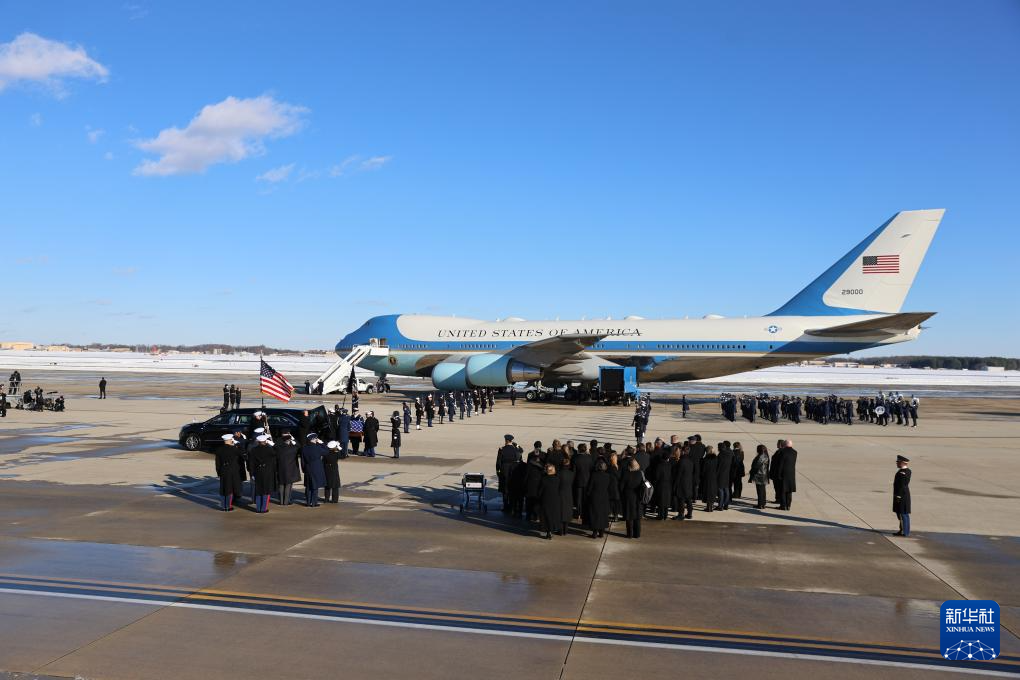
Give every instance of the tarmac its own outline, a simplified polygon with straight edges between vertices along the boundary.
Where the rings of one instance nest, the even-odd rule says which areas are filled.
[[[600,439],[621,448],[632,440],[630,408],[498,400],[494,412],[405,434],[401,458],[349,458],[340,465],[343,485],[340,505],[272,507],[269,513],[219,512],[211,454],[180,449],[176,436],[181,425],[216,415],[223,378],[193,380],[136,374],[109,376],[108,400],[93,398],[96,375],[64,373],[26,375],[27,381],[68,395],[66,413],[10,411],[0,423],[0,677],[223,678],[258,672],[294,678],[448,678],[455,674],[499,678],[623,678],[658,675],[848,678],[970,677],[975,674],[1020,675],[1020,479],[1016,442],[1020,434],[1020,399],[924,399],[918,428],[724,421],[716,404],[696,404],[685,421],[676,402],[654,402],[649,437],[700,433],[707,442],[741,441],[747,451],[789,436],[798,450],[798,489],[791,512],[754,509],[752,484],[727,512],[703,513],[697,505],[693,521],[645,522],[641,540],[627,540],[618,522],[605,540],[591,540],[581,529],[547,542],[501,513],[498,495],[489,493],[488,512],[460,512],[460,478],[468,470],[494,475],[495,451],[508,431],[528,450],[533,441]],[[995,599],[1002,608],[1001,651],[994,662],[949,662],[939,655],[939,606],[948,599]],[[913,532],[909,539],[894,536],[891,490],[897,452],[912,458]],[[361,396],[361,410],[374,409],[383,421],[410,392]],[[255,386],[245,377],[246,405],[257,405]],[[292,407],[322,403],[299,396]]]

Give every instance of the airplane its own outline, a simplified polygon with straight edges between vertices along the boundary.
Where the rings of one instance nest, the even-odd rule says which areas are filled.
[[[438,390],[462,390],[474,387],[506,387],[522,380],[550,387],[593,384],[598,378],[600,366],[636,366],[639,382],[687,381],[710,378],[914,340],[934,312],[901,312],[902,305],[943,216],[943,209],[899,211],[787,302],[765,316],[732,318],[709,315],[699,319],[648,319],[630,315],[622,320],[530,321],[514,317],[493,321],[455,317],[408,314],[375,316],[337,342],[334,350],[341,358],[315,382],[315,392],[328,393],[344,387],[356,365],[379,374],[429,377]]]

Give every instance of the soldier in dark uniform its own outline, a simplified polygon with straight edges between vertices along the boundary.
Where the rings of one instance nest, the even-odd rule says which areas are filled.
[[[104,376],[99,382],[99,399],[106,399],[106,392],[107,382]]]
[[[257,513],[267,513],[269,509],[269,502],[270,496],[276,485],[276,456],[267,434],[259,434],[256,438],[256,444],[249,452],[249,466],[253,476],[253,493]]]
[[[225,433],[222,437],[223,443],[217,450],[215,459],[216,473],[219,478],[219,491],[221,498],[221,511],[233,511],[233,501],[235,496],[240,497],[243,493],[241,475],[243,468],[240,452],[233,435]]]
[[[225,412],[229,407],[230,403],[229,401],[231,394],[226,383],[223,386],[223,403],[222,408]]]
[[[438,403],[438,407],[439,423],[442,424],[444,423],[446,415],[445,399],[443,394],[440,394],[439,398],[437,399]]]
[[[494,391],[491,387],[486,389],[488,402],[490,412],[494,410]]]
[[[510,489],[513,472],[517,465],[522,464],[522,448],[514,442],[513,435],[507,433],[504,437],[504,445],[497,451],[496,470],[498,481],[498,489],[502,496],[504,514],[511,514],[512,506],[510,499]]]
[[[455,410],[454,397],[451,391],[445,394],[445,399],[448,418],[448,422],[452,423],[454,419],[455,414]]]
[[[515,385],[511,385],[509,392],[510,401],[512,406],[515,406],[517,395],[516,389]]]
[[[911,497],[909,487],[911,476],[909,465],[910,459],[898,454],[896,461],[897,469],[893,485],[893,510],[899,521],[899,531],[894,535],[909,537],[910,529]]]
[[[419,397],[416,397],[414,402],[415,406],[415,414],[416,430],[421,430],[421,423],[424,413],[424,409],[422,405]]]
[[[299,446],[290,431],[283,431],[281,443],[276,447],[277,461],[277,487],[280,505],[291,505],[293,484],[301,480],[299,461]]]
[[[242,391],[239,385],[235,392],[235,408],[240,408],[242,401]]]
[[[403,433],[409,433],[409,429],[411,421],[411,412],[409,407],[406,401],[401,403],[403,422]]]
[[[393,459],[399,459],[400,449],[402,438],[400,430],[401,424],[401,418],[398,411],[393,411],[390,421],[391,427],[391,447],[393,451]]]
[[[325,481],[325,502],[335,504],[339,502],[340,488],[341,484],[340,480],[339,461],[339,457],[340,445],[338,441],[332,440],[326,444],[326,453],[322,456]]]
[[[317,434],[313,432],[307,435],[307,442],[301,449],[301,464],[303,473],[307,507],[319,507],[318,490],[325,485],[325,474],[323,460],[327,452]]]

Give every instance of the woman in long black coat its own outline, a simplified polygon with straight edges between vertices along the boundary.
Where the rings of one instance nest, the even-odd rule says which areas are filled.
[[[742,496],[743,478],[746,473],[745,464],[745,454],[740,443],[736,441],[733,445],[733,458],[731,470],[731,483],[732,481],[731,494],[732,498],[739,498]]]
[[[619,501],[619,486],[617,480],[608,470],[608,465],[605,460],[599,459],[588,482],[586,498],[592,531],[591,538],[604,537],[604,531],[609,528],[609,518],[612,501]]]
[[[547,464],[544,469],[544,474],[540,480],[538,496],[539,508],[545,539],[551,539],[553,532],[559,533],[561,529],[561,519],[562,511],[559,484],[555,466]]]
[[[240,497],[243,493],[241,474],[243,467],[243,463],[240,453],[240,448],[231,441],[225,442],[217,448],[215,460],[216,472],[219,479],[219,491],[222,499],[221,510],[228,511],[233,509],[233,500],[235,496]]]
[[[569,456],[565,456],[563,461],[562,466],[557,475],[559,479],[559,488],[561,507],[561,520],[560,535],[566,535],[571,521],[573,517],[573,488],[575,480],[575,473]]]
[[[690,519],[692,516],[694,496],[694,461],[690,453],[690,447],[683,447],[680,452],[680,457],[676,464],[674,472],[674,494],[677,499],[677,507],[678,513],[676,520]]]
[[[277,461],[277,487],[280,505],[290,505],[293,484],[301,480],[301,473],[298,460],[299,454],[299,447],[288,431],[283,436],[281,444],[276,447]]]
[[[713,447],[709,446],[706,449],[706,454],[701,463],[701,487],[703,499],[706,504],[706,512],[712,512],[718,497],[718,458]]]
[[[611,515],[614,520],[622,517],[622,503],[619,492],[623,471],[617,454],[614,452],[609,455],[607,472],[612,478],[617,490],[615,497],[611,497],[610,501]]]
[[[525,473],[524,490],[526,505],[527,519],[530,521],[539,521],[540,517],[539,502],[541,483],[545,473],[544,466],[540,463],[538,455],[534,453],[528,455]]]

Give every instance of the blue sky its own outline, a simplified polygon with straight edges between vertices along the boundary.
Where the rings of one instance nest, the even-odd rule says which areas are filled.
[[[920,341],[899,348],[911,353],[1016,354],[1020,169],[1020,3],[1004,1],[445,3],[166,3],[0,2],[0,247],[9,285],[0,303],[0,338],[40,342],[249,343],[323,349],[371,315],[398,312],[537,318],[761,314],[779,306],[897,210],[944,207],[948,211],[904,309],[939,311]]]

